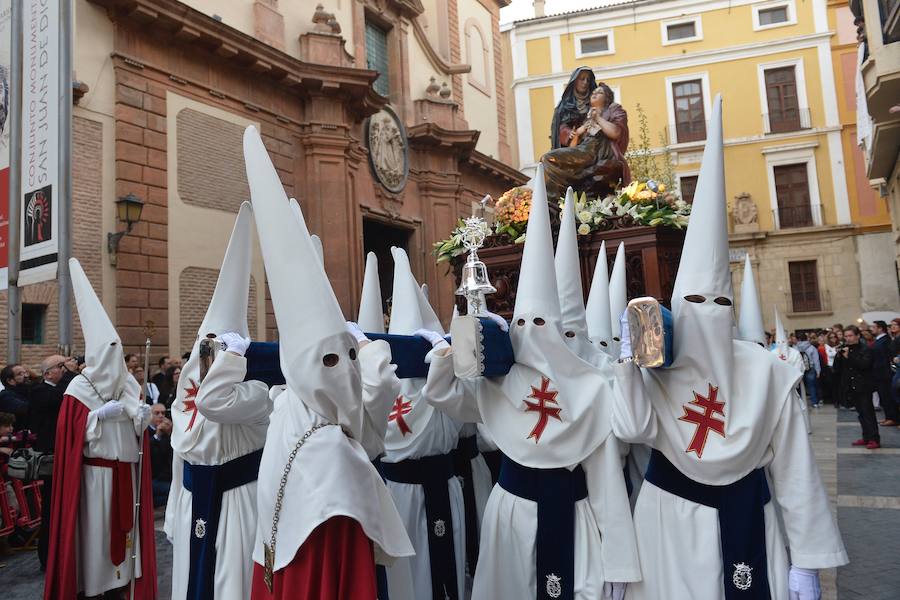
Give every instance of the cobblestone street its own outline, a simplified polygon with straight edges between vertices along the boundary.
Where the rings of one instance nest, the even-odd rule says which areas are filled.
[[[891,576],[900,561],[900,428],[881,428],[882,450],[872,451],[850,447],[851,442],[859,437],[860,431],[855,411],[836,411],[832,406],[811,411],[812,441],[823,478],[837,514],[839,524],[851,561],[848,566],[822,573],[823,600],[900,600],[900,584]],[[33,600],[41,597],[42,579],[34,552],[0,557],[0,587],[10,600]],[[160,600],[170,599],[171,549],[162,532],[161,512],[156,522]]]

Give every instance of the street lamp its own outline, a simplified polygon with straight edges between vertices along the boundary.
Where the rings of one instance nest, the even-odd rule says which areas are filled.
[[[126,230],[113,233],[108,232],[108,251],[111,265],[116,267],[117,261],[117,252],[119,243],[122,237],[131,231],[135,223],[140,221],[142,211],[144,203],[141,199],[132,193],[128,193],[127,195],[119,198],[116,202],[116,210],[117,220],[126,224]]]

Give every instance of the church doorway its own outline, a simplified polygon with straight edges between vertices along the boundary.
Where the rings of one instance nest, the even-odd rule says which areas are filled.
[[[389,314],[393,283],[394,265],[390,250],[392,246],[400,247],[409,253],[409,244],[413,230],[372,219],[363,218],[363,233],[364,257],[370,252],[374,252],[378,260],[378,267],[384,314]]]

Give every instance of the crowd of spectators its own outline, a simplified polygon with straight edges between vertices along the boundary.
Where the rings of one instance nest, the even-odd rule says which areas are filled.
[[[888,324],[883,321],[845,326],[837,323],[829,329],[797,332],[790,336],[789,343],[802,354],[804,371],[802,381],[807,401],[811,407],[820,407],[828,402],[843,410],[856,410],[862,430],[862,437],[852,444],[872,449],[880,448],[879,427],[900,427],[900,375],[897,370],[900,363],[900,317]],[[876,415],[882,413],[881,419]]]
[[[29,447],[35,451],[53,455],[55,448],[57,422],[66,388],[84,366],[84,357],[68,357],[54,354],[46,357],[41,363],[39,369],[32,370],[21,364],[7,364],[0,371],[0,493],[6,495],[7,503],[16,513],[20,508],[12,491],[14,483],[8,478],[7,464],[14,451],[21,447]],[[174,400],[182,363],[165,356],[158,361],[156,373],[146,382],[140,357],[134,354],[126,354],[124,358],[129,371],[142,387],[144,399],[152,405],[150,433],[150,456],[153,485],[154,507],[165,506],[171,481],[172,460],[170,407]],[[31,531],[20,531],[16,529],[5,539],[0,536],[0,554],[4,546],[27,548],[32,546],[36,539],[36,547],[42,570],[46,568],[49,535],[48,530],[52,477],[46,477],[41,480],[39,493],[43,500],[39,529]],[[3,521],[9,517],[0,513],[0,532],[9,524]]]

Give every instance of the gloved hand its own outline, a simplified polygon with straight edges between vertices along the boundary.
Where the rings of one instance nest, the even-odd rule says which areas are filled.
[[[621,334],[620,335],[620,348],[619,359],[622,360],[632,358],[633,354],[631,344],[630,327],[627,315],[627,309],[620,317]]]
[[[789,594],[790,600],[820,600],[821,596],[821,592],[818,571],[791,566],[789,576]]]
[[[355,338],[358,344],[370,341],[369,339],[358,325],[357,323],[350,321],[346,321],[346,328],[349,333]]]
[[[507,333],[509,329],[509,325],[506,320],[501,317],[501,316],[491,312],[486,312],[483,316],[489,318],[496,323],[497,323],[501,330]]]
[[[245,338],[236,332],[226,332],[219,336],[219,339],[223,344],[226,351],[232,352],[243,357],[251,342],[250,338]]]
[[[426,329],[418,329],[412,334],[414,335],[423,338],[432,344],[433,349],[438,350],[451,347],[449,345],[442,335],[436,332]]]
[[[112,400],[107,402],[102,406],[96,410],[97,418],[102,421],[119,417],[124,413],[124,406],[120,401]]]
[[[615,582],[604,582],[603,596],[604,600],[624,600],[627,583]]]
[[[149,424],[151,412],[151,406],[143,402],[138,408],[138,413],[134,420],[136,430],[140,432],[144,430]]]

